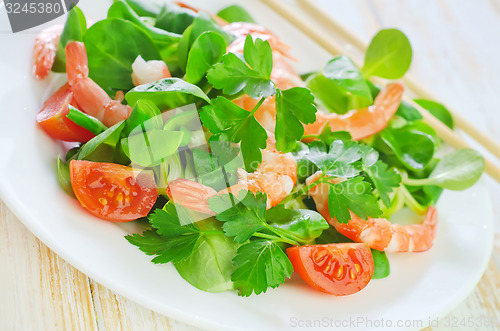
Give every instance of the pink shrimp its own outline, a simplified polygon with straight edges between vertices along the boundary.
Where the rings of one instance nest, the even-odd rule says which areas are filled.
[[[214,213],[209,207],[207,201],[210,197],[231,193],[237,196],[240,191],[263,192],[267,194],[268,198],[267,203],[268,208],[275,206],[291,193],[297,179],[297,164],[294,158],[289,154],[283,154],[278,152],[275,147],[274,137],[269,133],[268,144],[267,148],[262,152],[263,157],[263,161],[257,168],[255,172],[249,173],[242,169],[238,169],[238,175],[239,179],[238,183],[219,192],[217,192],[211,188],[191,180],[183,179],[177,179],[172,181],[168,184],[167,193],[175,202],[187,208],[210,215],[214,215]]]
[[[436,232],[436,228],[438,217],[437,209],[433,206],[429,207],[422,224],[414,224],[402,226],[398,224],[393,224],[383,218],[369,218],[366,221],[351,212],[351,220],[346,224],[342,224],[337,221],[335,217],[330,216],[328,205],[328,199],[329,185],[324,183],[311,188],[310,193],[316,204],[316,208],[325,219],[340,233],[356,242],[366,243],[372,248],[382,251],[391,252],[420,252],[428,250],[432,247]],[[317,172],[306,180],[306,184],[310,185],[314,182],[321,176],[321,172]]]
[[[398,83],[392,83],[379,93],[375,100],[373,105],[367,108],[352,110],[342,115],[331,113],[327,114],[320,111],[317,112],[315,122],[304,126],[305,135],[319,135],[328,123],[333,131],[345,131],[349,132],[354,140],[358,140],[366,138],[384,129],[389,121],[397,111],[403,94],[404,89],[402,85]]]
[[[109,127],[127,118],[131,114],[131,106],[123,105],[120,100],[112,100],[104,90],[90,78],[88,77],[89,73],[87,55],[84,44],[80,42],[71,42],[66,45],[65,54],[66,52],[66,68],[69,84],[73,93],[74,99],[82,111],[100,120],[104,124]]]
[[[171,77],[169,70],[165,62],[160,60],[152,60],[146,61],[139,55],[136,59],[132,65],[133,72],[132,75],[133,84],[136,86],[144,84],[151,83],[155,82],[161,79]]]
[[[36,79],[44,79],[48,74],[54,63],[60,35],[63,29],[63,25],[55,25],[43,30],[37,37],[36,36],[32,60],[33,64],[32,73]]]

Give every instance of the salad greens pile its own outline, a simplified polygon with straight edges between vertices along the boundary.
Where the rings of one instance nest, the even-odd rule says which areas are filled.
[[[353,141],[348,132],[332,132],[328,124],[320,135],[306,137],[313,141],[304,144],[304,124],[314,123],[318,109],[339,114],[372,105],[381,88],[370,82],[372,76],[393,80],[401,78],[411,65],[412,51],[408,38],[398,29],[384,29],[374,37],[367,51],[363,68],[358,68],[348,56],[339,55],[328,61],[320,71],[308,74],[304,86],[281,90],[272,79],[273,51],[269,42],[247,35],[242,54],[227,52],[227,48],[236,37],[225,31],[211,16],[168,2],[161,5],[139,0],[115,0],[109,9],[107,18],[88,27],[85,17],[77,7],[70,11],[60,39],[53,71],[65,72],[64,46],[71,40],[83,41],[87,50],[91,78],[113,98],[118,91],[124,91],[126,103],[134,108],[129,118],[109,128],[76,108],[71,108],[68,118],[95,134],[95,138],[69,151],[64,160],[58,159],[59,180],[65,189],[72,194],[68,163],[72,160],[86,160],[140,166],[154,171],[161,195],[144,224],[145,232],[126,236],[128,241],[153,258],[154,263],[173,263],[181,276],[199,289],[215,292],[236,289],[241,296],[261,293],[278,286],[291,276],[293,267],[284,250],[289,246],[351,241],[338,233],[316,210],[309,192],[316,184],[329,184],[329,211],[341,224],[350,221],[350,210],[362,219],[391,216],[405,206],[420,214],[436,203],[443,189],[462,190],[474,185],[484,169],[484,160],[477,152],[467,149],[445,153],[441,139],[411,104],[402,102],[396,114],[384,130],[362,141]],[[228,194],[211,198],[208,203],[215,216],[195,222],[196,213],[167,199],[165,190],[169,181],[179,178],[193,179],[218,191],[238,181],[237,172],[240,167],[253,172],[262,161],[262,149],[266,148],[268,133],[255,117],[255,113],[267,98],[274,98],[276,106],[276,148],[283,153],[292,153],[298,164],[298,183],[289,196],[277,206],[266,210],[268,196],[264,193]],[[153,83],[134,87],[131,76],[133,62],[139,55],[146,60],[164,60],[173,76]],[[251,16],[240,6],[231,6],[220,11],[217,16],[229,22],[254,22]],[[448,126],[453,127],[453,119],[445,107],[433,101],[418,99],[417,103],[430,111]],[[375,269],[374,278],[385,278],[391,270],[385,253],[373,250]],[[232,101],[244,95],[259,100],[252,111],[242,109]],[[161,118],[162,111],[192,104],[196,106],[169,118],[164,124]],[[209,152],[193,143],[199,136],[208,137]],[[307,185],[304,180],[321,169],[323,175],[314,183]],[[193,118],[201,119],[201,129],[186,128]],[[327,177],[343,178],[342,182],[332,183]]]

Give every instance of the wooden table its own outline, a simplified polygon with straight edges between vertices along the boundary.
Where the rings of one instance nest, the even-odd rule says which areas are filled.
[[[500,51],[500,0],[438,0],[432,1],[398,0],[318,0],[322,6],[367,42],[382,27],[398,27],[408,35],[413,45],[414,57],[411,72],[423,83],[440,96],[442,101],[457,110],[472,122],[496,138],[500,140],[500,68],[498,55]],[[1,201],[0,203],[0,330],[193,330],[193,328],[156,313],[108,290],[75,269],[52,252],[23,226]],[[477,322],[469,329],[494,330],[500,328],[500,236],[497,236],[494,255],[481,281],[469,297],[433,330],[447,330],[446,324],[459,323],[472,318]],[[500,197],[500,186],[488,179],[488,184],[492,197]],[[495,222],[499,223],[500,203],[495,199]],[[485,328],[486,322],[497,323]],[[467,329],[458,324],[456,329]],[[495,228],[500,231],[500,223]]]

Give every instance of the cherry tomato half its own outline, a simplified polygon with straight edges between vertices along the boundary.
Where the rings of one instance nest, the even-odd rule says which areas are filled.
[[[94,215],[103,219],[115,222],[128,222],[147,215],[155,203],[158,194],[153,172],[146,170],[137,170],[129,167],[111,163],[107,163],[73,160],[70,163],[70,174],[72,187],[75,194],[81,205]]]
[[[357,292],[364,288],[372,278],[374,270],[374,266],[373,257],[370,249],[366,244],[352,243],[342,243],[338,244],[295,246],[287,249],[287,254],[293,265],[295,272],[307,283],[314,288],[327,293],[339,296],[352,294]]]
[[[93,138],[96,135],[76,124],[66,117],[69,112],[69,105],[72,101],[73,97],[69,84],[65,84],[48,99],[44,103],[41,110],[37,115],[36,120],[48,135],[54,139],[72,142],[85,142]]]

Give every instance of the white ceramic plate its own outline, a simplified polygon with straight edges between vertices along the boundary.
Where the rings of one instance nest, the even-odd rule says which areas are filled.
[[[201,327],[219,329],[277,329],[292,328],[309,323],[319,323],[323,326],[342,326],[346,328],[354,326],[353,321],[362,329],[374,328],[383,319],[399,329],[424,327],[430,317],[442,316],[464,299],[477,283],[486,267],[492,248],[493,237],[492,214],[488,195],[483,182],[464,192],[445,192],[439,203],[440,220],[434,247],[426,253],[390,255],[392,274],[386,279],[372,281],[363,291],[349,297],[334,297],[311,290],[295,276],[283,286],[262,295],[242,298],[231,292],[213,294],[197,290],[182,279],[171,264],[155,265],[149,262],[150,258],[125,241],[126,228],[94,218],[86,212],[58,186],[55,171],[57,147],[35,124],[35,115],[51,87],[51,79],[39,83],[31,78],[30,68],[31,49],[36,31],[15,34],[1,33],[0,38],[0,179],[0,190],[2,198],[27,227],[50,248],[78,269],[107,287],[141,304],[168,316]],[[299,71],[315,70],[329,58],[326,53],[261,3],[241,1],[259,21],[277,33],[293,46],[294,54],[300,61]],[[96,0],[81,0],[80,5],[89,18],[96,19],[103,18],[110,3]],[[230,3],[223,1],[203,1],[203,8],[216,10]],[[5,8],[0,9],[0,32],[9,31]]]

